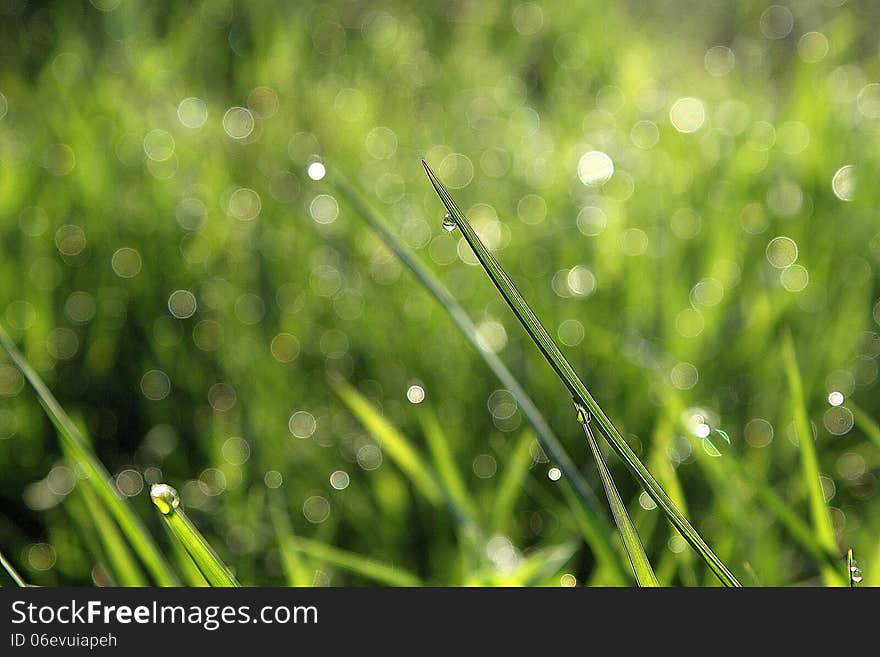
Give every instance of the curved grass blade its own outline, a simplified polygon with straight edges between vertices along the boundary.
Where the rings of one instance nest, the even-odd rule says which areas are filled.
[[[406,245],[393,234],[379,214],[373,209],[344,177],[337,173],[328,174],[325,181],[347,201],[383,242],[412,273],[428,292],[436,299],[501,383],[516,399],[526,419],[534,428],[541,446],[551,461],[555,463],[572,486],[579,500],[600,525],[608,525],[600,504],[592,490],[531,398],[500,358],[485,347],[479,338],[475,325],[467,313],[429,269],[424,266]]]
[[[150,496],[174,536],[183,546],[210,585],[214,587],[239,587],[239,583],[211,546],[179,506],[179,496],[174,488],[166,484],[155,484],[151,487]]]
[[[608,500],[617,528],[635,576],[638,585],[644,587],[658,587],[659,583],[654,573],[635,527],[620,496],[600,449],[599,445],[590,428],[590,416],[587,410],[575,400],[574,405],[577,412],[577,419],[582,426],[588,443],[593,454]]]
[[[0,565],[18,587],[24,588],[29,586],[13,566],[6,558],[2,551],[0,551]]]
[[[18,350],[4,330],[0,326],[0,344],[34,389],[49,418],[55,426],[62,442],[71,457],[85,469],[94,485],[94,489],[158,585],[163,586],[173,586],[178,584],[177,578],[140,519],[117,490],[107,470],[82,438],[77,428],[40,377]]]
[[[415,575],[407,571],[387,565],[359,555],[313,540],[297,537],[296,541],[290,547],[295,550],[320,560],[334,565],[361,576],[389,586],[406,587],[417,587],[422,585],[422,581]]]
[[[459,229],[492,281],[525,329],[574,398],[587,409],[596,420],[600,430],[646,491],[688,542],[706,562],[721,582],[728,586],[741,586],[736,577],[718,557],[658,483],[654,477],[629,446],[600,407],[498,262],[481,241],[462,212],[424,159],[423,164],[431,182],[448,212],[449,218]]]
[[[782,354],[790,393],[791,411],[798,439],[798,446],[801,457],[802,473],[807,490],[810,511],[814,532],[825,550],[833,554],[839,554],[829,509],[825,502],[821,484],[817,453],[805,401],[803,386],[793,341],[789,332],[783,337]],[[824,563],[821,568],[823,577],[828,585],[842,585],[843,581],[837,568]]]

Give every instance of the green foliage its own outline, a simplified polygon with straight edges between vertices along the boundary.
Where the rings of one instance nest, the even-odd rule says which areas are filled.
[[[576,405],[584,407],[595,418],[604,435],[648,493],[663,510],[669,519],[713,570],[721,582],[729,586],[739,586],[738,581],[701,537],[629,446],[602,410],[510,279],[476,234],[469,222],[427,163],[422,161],[430,180],[447,210],[449,219],[462,233],[490,278],[523,326],[574,398]]]
[[[557,377],[481,273],[467,242],[441,228],[443,212],[418,163],[423,157],[446,184],[491,251],[641,463],[723,563],[750,585],[846,583],[844,551],[852,545],[868,584],[880,584],[878,304],[880,139],[877,94],[876,8],[811,0],[770,10],[766,2],[694,4],[690,11],[663,3],[333,3],[305,2],[75,3],[6,3],[0,13],[0,319],[21,359],[0,352],[0,548],[25,582],[43,586],[127,583],[207,584],[196,563],[151,507],[147,491],[155,481],[178,481],[182,504],[199,531],[246,585],[374,584],[378,581],[295,547],[301,539],[406,572],[426,584],[502,583],[633,585],[634,579],[601,491],[602,483]],[[627,463],[603,448],[599,415],[589,408],[610,476],[661,585],[716,584],[712,569],[692,551]],[[364,401],[352,407],[327,383],[332,372]],[[307,169],[317,161],[327,168],[324,180],[312,181]],[[787,330],[798,362],[783,357]],[[425,393],[419,405],[406,396],[415,384]],[[60,404],[44,411],[46,387]]]
[[[638,585],[644,587],[658,587],[659,583],[642,545],[641,540],[615,484],[600,448],[599,444],[590,428],[590,415],[579,403],[575,402],[578,420],[582,426],[604,488],[616,525]]]

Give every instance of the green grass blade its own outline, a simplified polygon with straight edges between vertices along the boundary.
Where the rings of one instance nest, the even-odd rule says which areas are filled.
[[[143,587],[149,584],[136,559],[118,528],[104,506],[98,498],[90,480],[79,481],[75,489],[81,496],[97,534],[100,539],[110,573],[119,585],[129,587]]]
[[[558,483],[564,497],[570,500],[570,505],[573,511],[573,518],[577,527],[592,551],[600,571],[599,581],[605,585],[616,586],[629,586],[633,581],[631,573],[627,569],[619,552],[608,538],[609,535],[604,525],[598,525],[595,521],[595,517],[584,513],[582,506],[571,506],[571,499],[575,494],[573,489],[563,476]]]
[[[82,494],[75,494],[71,493],[63,501],[64,508],[83,543],[86,552],[91,555],[94,561],[94,566],[91,574],[93,582],[98,586],[116,586],[117,582],[108,568],[107,563],[108,559],[102,542],[98,537],[98,533],[95,528],[93,518],[87,507]],[[109,581],[105,584],[98,579],[102,574]]]
[[[451,217],[494,284],[528,333],[572,395],[596,420],[599,428],[611,445],[643,487],[682,535],[704,560],[723,584],[730,586],[740,586],[739,581],[719,558],[676,506],[651,473],[632,450],[594,399],[498,262],[481,241],[460,209],[425,161],[422,162],[434,187]]]
[[[337,173],[330,173],[325,181],[342,196],[394,254],[411,272],[422,285],[441,305],[462,333],[502,384],[515,398],[524,416],[534,429],[541,446],[551,461],[559,467],[565,477],[571,484],[579,500],[595,518],[596,522],[610,527],[603,513],[601,504],[586,481],[536,405],[507,367],[497,355],[483,346],[474,323],[466,312],[430,270],[422,264],[412,251],[391,232],[382,218],[344,177]]]
[[[880,425],[866,412],[858,406],[847,400],[846,406],[853,414],[855,423],[868,438],[880,449]]]
[[[384,585],[403,587],[417,587],[422,585],[422,581],[415,575],[405,570],[390,566],[356,554],[314,540],[297,537],[292,549]]]
[[[834,533],[830,512],[825,502],[821,484],[817,453],[807,410],[801,377],[793,341],[790,334],[786,333],[783,339],[782,350],[783,361],[789,388],[792,414],[798,439],[799,452],[801,456],[802,473],[807,490],[811,518],[815,535],[825,550],[832,554],[839,554]],[[822,572],[826,583],[830,585],[842,585],[843,581],[837,568],[823,563]]]
[[[366,399],[353,386],[338,378],[333,378],[330,383],[335,392],[381,446],[383,450],[410,479],[418,491],[434,504],[440,504],[443,500],[444,496],[435,476],[408,439],[400,432]]]
[[[303,587],[310,586],[313,580],[296,547],[299,539],[294,533],[289,519],[280,501],[270,500],[269,509],[274,528],[284,573],[288,585],[294,587]]]
[[[546,585],[549,579],[558,573],[572,558],[579,548],[575,541],[568,541],[560,544],[542,548],[520,558],[514,569],[508,573],[499,573],[495,568],[487,569],[471,574],[464,586],[514,586],[521,587]]]
[[[15,346],[0,326],[0,344],[36,392],[40,401],[57,430],[65,448],[73,459],[83,467],[93,482],[95,490],[156,582],[161,586],[172,586],[178,583],[177,578],[140,519],[117,490],[110,475],[80,435],[79,431],[39,376]]]
[[[590,427],[590,417],[586,409],[575,401],[578,420],[582,426],[588,443],[593,454],[602,483],[606,493],[611,511],[638,585],[644,587],[658,587],[659,583],[654,573],[643,547],[637,531],[621,498],[606,463],[603,455]]]
[[[442,427],[436,415],[430,407],[426,407],[420,415],[421,422],[425,438],[439,477],[452,504],[466,515],[466,522],[476,523],[477,513],[455,461]]]
[[[201,588],[210,587],[211,585],[202,573],[185,548],[172,532],[167,523],[163,523],[165,531],[168,537],[173,557],[173,563],[177,566],[177,570],[181,573],[183,583],[185,586]]]
[[[491,523],[492,533],[505,533],[508,529],[507,525],[514,516],[514,508],[517,500],[523,489],[523,484],[528,474],[532,461],[531,449],[534,439],[533,433],[525,430],[515,444],[510,457],[505,464],[495,497],[491,514]]]
[[[781,524],[791,537],[819,563],[829,567],[836,568],[839,563],[839,557],[834,553],[829,551],[816,537],[815,533],[806,521],[802,519],[798,513],[765,482],[750,474],[747,469],[737,464],[735,470],[742,480],[752,487],[764,506]]]
[[[151,487],[150,496],[174,536],[183,546],[210,585],[214,587],[236,587],[241,586],[229,569],[179,506],[179,498],[176,490],[166,484],[155,484]]]
[[[16,585],[23,588],[29,586],[13,566],[10,561],[8,561],[2,551],[0,551],[0,565],[6,572]]]

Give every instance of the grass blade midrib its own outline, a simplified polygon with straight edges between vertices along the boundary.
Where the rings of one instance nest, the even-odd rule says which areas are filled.
[[[438,195],[495,286],[574,398],[583,405],[597,421],[599,427],[606,438],[644,488],[692,547],[700,554],[722,583],[729,586],[740,586],[739,581],[717,556],[685,517],[677,508],[647,468],[641,462],[592,396],[501,266],[478,237],[463,213],[424,160],[423,164]]]

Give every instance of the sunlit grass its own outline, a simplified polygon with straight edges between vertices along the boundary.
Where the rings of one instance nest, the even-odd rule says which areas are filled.
[[[459,228],[490,278],[523,326],[575,399],[577,404],[582,405],[597,421],[597,425],[607,439],[654,500],[663,510],[669,519],[713,570],[721,582],[729,586],[739,586],[738,580],[720,560],[660,486],[657,481],[632,450],[594,399],[507,275],[476,234],[467,219],[427,163],[422,161],[432,183],[448,213],[445,222],[452,222]]]
[[[880,585],[878,306],[878,102],[873,26],[850,4],[800,6],[785,37],[764,19],[767,2],[704,7],[698,12],[615,3],[424,4],[240,3],[230,12],[224,2],[73,4],[21,4],[0,23],[0,201],[0,324],[63,409],[86,450],[70,450],[14,361],[0,352],[0,548],[24,581],[35,585],[208,584],[197,565],[152,507],[147,492],[154,481],[174,481],[192,522],[244,585],[376,585],[378,581],[293,547],[300,538],[403,571],[428,584],[633,585],[634,578],[568,393],[490,284],[460,231],[443,231],[443,213],[417,160],[427,160],[639,460],[722,562],[748,586],[847,584],[845,551],[852,546],[867,585]],[[716,585],[717,579],[606,441],[591,410],[596,441],[653,570],[663,586]],[[347,383],[410,448],[404,459],[327,384],[328,372]],[[786,360],[783,336],[790,331],[795,358]],[[420,404],[406,396],[414,384],[423,392]]]

